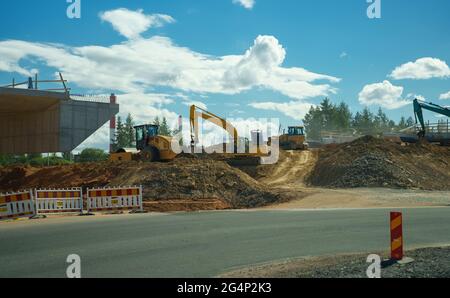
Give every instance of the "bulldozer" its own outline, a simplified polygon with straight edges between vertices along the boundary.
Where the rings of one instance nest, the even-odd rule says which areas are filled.
[[[154,162],[157,161],[170,161],[176,158],[177,154],[171,149],[172,138],[167,136],[163,136],[159,134],[160,127],[157,125],[147,124],[134,127],[136,136],[136,148],[131,149],[127,148],[122,148],[111,154],[109,159],[112,161],[127,161],[138,160]]]
[[[281,148],[285,150],[308,150],[308,144],[306,140],[305,130],[303,126],[291,126],[289,127],[288,128],[288,132],[283,134],[279,137],[280,147]]]

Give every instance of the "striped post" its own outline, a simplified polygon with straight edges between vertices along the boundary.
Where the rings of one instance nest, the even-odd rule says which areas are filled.
[[[116,135],[116,116],[114,115],[110,120],[110,153],[113,153],[114,151],[114,143],[116,142],[115,137],[116,139],[115,133]],[[115,94],[111,94],[110,98],[110,102],[111,104],[115,104],[117,101]]]
[[[402,217],[402,213],[400,212],[391,212],[390,215],[390,221],[391,243],[391,259],[394,260],[402,260],[403,258],[403,240]]]

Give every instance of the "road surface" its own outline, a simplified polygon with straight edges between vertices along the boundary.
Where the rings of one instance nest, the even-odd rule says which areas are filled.
[[[68,217],[38,220],[0,223],[0,277],[64,277],[67,268],[66,259],[69,254],[78,254],[81,258],[82,277],[211,277],[237,267],[295,257],[355,252],[369,252],[389,250],[389,209],[362,209],[358,210],[333,210],[293,211],[275,210],[203,212],[195,213],[126,215],[83,217]],[[403,209],[406,248],[450,244],[450,208]]]

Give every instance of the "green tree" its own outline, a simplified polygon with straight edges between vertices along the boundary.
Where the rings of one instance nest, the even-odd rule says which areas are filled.
[[[133,118],[129,112],[124,125],[124,132],[126,143],[126,147],[133,147],[135,143],[135,130],[134,128],[135,124]]]
[[[398,129],[401,129],[399,130],[407,128],[406,120],[404,116],[402,116],[400,120],[398,125]]]
[[[374,117],[373,113],[366,107],[367,108],[364,108],[362,112],[357,112],[353,120],[352,124],[354,129],[361,134],[367,135],[371,135],[374,134],[375,130],[374,128],[375,124]]]
[[[116,128],[115,143],[115,150],[128,147],[127,144],[127,138],[125,129],[124,125],[120,116],[118,116]]]
[[[79,158],[79,162],[93,162],[104,161],[108,159],[108,154],[103,151],[104,150],[93,148],[86,148],[80,153]]]
[[[406,123],[407,127],[411,127],[415,125],[415,123],[414,119],[410,116],[407,120]]]
[[[309,138],[314,139],[319,139],[321,136],[323,131],[330,131],[347,132],[351,128],[352,118],[352,114],[347,104],[342,102],[338,105],[333,105],[328,98],[325,98],[318,107],[312,107],[306,115],[303,121]]]
[[[305,116],[303,122],[305,126],[306,131],[308,135],[308,138],[313,139],[319,139],[321,135],[321,132],[323,128],[323,120],[320,108],[318,107],[316,108],[312,106],[309,111]]]
[[[158,116],[157,115],[153,122],[154,125],[160,126],[161,122],[160,124],[160,120]]]
[[[135,130],[134,128],[135,124],[133,118],[130,113],[128,114],[124,124],[122,120],[122,119],[119,115],[117,121],[115,138],[114,143],[114,149],[134,147],[135,141]]]
[[[172,136],[172,131],[169,126],[165,117],[164,116],[160,126],[159,133],[160,135],[167,136]]]

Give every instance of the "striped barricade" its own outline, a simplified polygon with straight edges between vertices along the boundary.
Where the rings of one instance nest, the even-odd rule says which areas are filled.
[[[35,214],[35,207],[33,199],[33,191],[24,191],[22,192],[0,194],[0,220],[8,219],[12,219],[24,217],[33,217]]]
[[[391,212],[390,214],[391,248],[391,259],[394,260],[402,260],[404,255],[403,254],[403,238],[402,217],[402,213],[400,212]]]
[[[87,189],[87,208],[88,213],[92,212],[111,211],[120,211],[127,210],[138,211],[143,212],[142,187],[122,187],[118,188],[105,188]]]
[[[35,190],[36,214],[47,214],[70,213],[77,213],[82,214],[83,210],[83,203],[82,188],[73,188],[71,189],[43,189]]]

